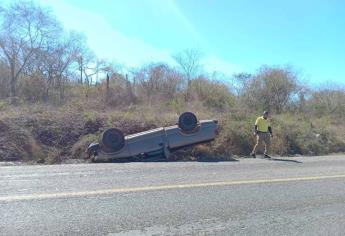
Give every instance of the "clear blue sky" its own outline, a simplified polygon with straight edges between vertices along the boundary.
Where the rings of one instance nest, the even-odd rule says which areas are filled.
[[[172,54],[187,48],[200,48],[204,54],[203,63],[208,71],[218,70],[229,74],[242,71],[254,72],[262,65],[293,65],[312,85],[328,81],[344,83],[345,79],[345,0],[291,0],[287,1],[267,0],[156,0],[100,0],[96,1],[76,0],[36,0],[40,3],[51,8],[57,17],[67,29],[73,29],[85,32],[90,46],[98,56],[108,58],[119,62],[129,67],[138,66],[144,63],[162,61],[173,64]]]

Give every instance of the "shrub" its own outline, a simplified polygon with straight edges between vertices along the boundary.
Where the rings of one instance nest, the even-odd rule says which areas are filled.
[[[206,78],[200,77],[197,79],[192,81],[192,93],[196,99],[202,102],[204,106],[210,109],[217,111],[221,111],[234,105],[235,101],[234,95],[231,94],[229,89],[224,83],[217,81],[211,81]]]

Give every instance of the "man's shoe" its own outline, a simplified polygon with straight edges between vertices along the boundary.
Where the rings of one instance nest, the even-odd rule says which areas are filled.
[[[265,154],[264,153],[264,157],[270,159],[271,157],[269,155]]]
[[[254,153],[249,154],[254,158],[256,158],[256,154]]]

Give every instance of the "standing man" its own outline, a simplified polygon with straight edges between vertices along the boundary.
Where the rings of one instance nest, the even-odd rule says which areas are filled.
[[[259,145],[260,146],[263,142],[265,145],[265,149],[264,154],[265,158],[270,158],[270,156],[268,156],[269,146],[270,148],[271,140],[269,140],[273,137],[272,130],[270,123],[268,119],[268,111],[264,111],[262,116],[261,116],[256,119],[254,131],[254,135],[256,136],[257,140],[252,152],[251,151],[251,156],[256,159],[256,151]]]

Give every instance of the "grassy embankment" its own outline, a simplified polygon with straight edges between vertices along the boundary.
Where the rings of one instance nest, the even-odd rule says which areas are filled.
[[[24,104],[15,106],[9,105],[3,101],[0,111],[0,161],[22,161],[30,163],[40,163],[51,164],[67,162],[71,160],[80,161],[85,157],[85,149],[90,142],[98,139],[103,130],[109,127],[117,127],[123,130],[125,134],[130,134],[161,126],[175,124],[178,116],[176,109],[167,105],[153,106],[136,105],[121,109],[114,109],[97,104],[74,102],[61,106]],[[272,141],[271,153],[275,155],[320,155],[334,153],[345,152],[345,124],[343,119],[328,116],[318,117],[299,114],[286,113],[278,115],[273,115],[271,121],[275,135]],[[209,144],[201,145],[185,150],[172,158],[176,160],[229,160],[235,156],[247,156],[250,152],[255,141],[252,132],[253,122],[258,114],[243,111],[223,112],[211,112],[200,104],[195,103],[183,108],[195,112],[200,119],[218,119],[221,128],[221,132],[217,140]]]

